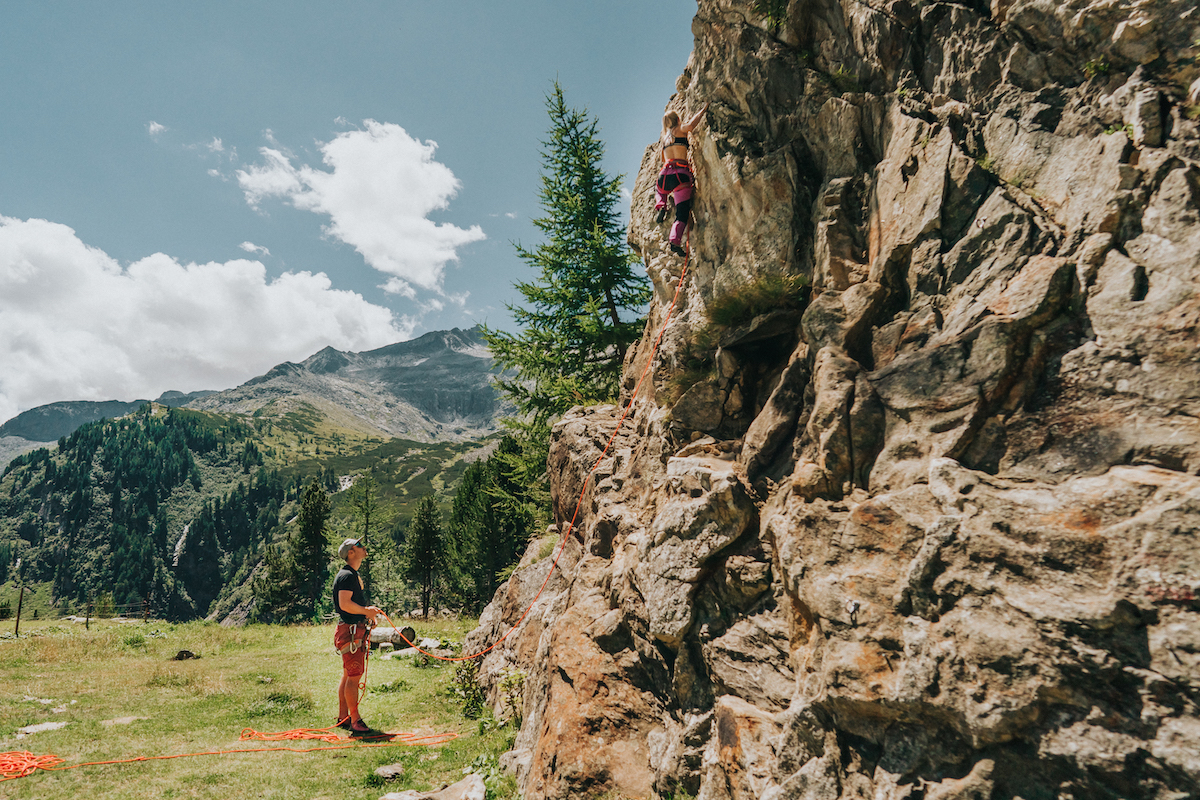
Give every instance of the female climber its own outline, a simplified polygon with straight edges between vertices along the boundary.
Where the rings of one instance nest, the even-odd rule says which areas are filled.
[[[663,222],[667,213],[667,199],[669,195],[675,206],[675,221],[671,227],[669,238],[671,250],[678,255],[685,256],[683,242],[691,208],[694,188],[694,180],[688,158],[688,135],[699,123],[708,107],[707,103],[685,123],[681,124],[679,115],[672,110],[663,117],[663,131],[660,141],[664,163],[656,184],[658,222]]]

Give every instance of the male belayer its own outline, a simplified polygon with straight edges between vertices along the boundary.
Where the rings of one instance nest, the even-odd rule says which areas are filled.
[[[366,669],[366,661],[370,646],[368,621],[372,626],[378,614],[382,613],[378,607],[366,605],[365,588],[358,571],[368,552],[360,539],[346,538],[339,547],[338,554],[347,564],[336,574],[333,586],[333,605],[339,617],[333,644],[343,658],[343,673],[338,689],[338,726],[349,730],[352,736],[370,735],[376,733],[364,722],[359,711],[360,684]]]
[[[669,236],[670,248],[676,255],[685,256],[684,239],[692,204],[694,189],[694,179],[688,158],[688,135],[701,121],[708,106],[707,102],[699,111],[686,122],[681,124],[679,115],[671,110],[663,116],[663,129],[660,141],[664,165],[661,170],[656,185],[657,200],[656,205],[658,222],[663,222],[667,213],[667,197],[671,197],[675,207],[675,221],[671,227]]]

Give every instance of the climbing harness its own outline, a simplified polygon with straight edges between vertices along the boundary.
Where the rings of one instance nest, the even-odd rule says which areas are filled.
[[[366,680],[370,662],[370,633],[373,626],[369,620],[367,622],[350,624],[349,628],[350,638],[348,642],[335,650],[338,655],[353,654],[363,648],[363,671],[360,676],[359,687],[359,701],[361,702],[365,697],[367,689],[367,684]],[[361,636],[358,635],[361,629]]]
[[[336,651],[338,655],[343,655],[347,653],[356,653],[361,647],[366,647],[368,656],[370,650],[368,645],[368,641],[370,634],[370,627],[367,623],[350,625],[350,640]],[[361,638],[357,632],[361,626],[362,632]]]

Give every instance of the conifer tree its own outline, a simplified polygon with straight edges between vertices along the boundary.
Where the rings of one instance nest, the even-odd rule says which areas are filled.
[[[297,529],[293,543],[293,554],[299,591],[305,603],[305,609],[310,615],[314,609],[324,588],[329,571],[329,543],[326,534],[326,523],[330,514],[330,500],[325,488],[314,478],[304,493],[297,521]]]
[[[407,578],[419,586],[423,616],[427,618],[433,593],[438,581],[444,578],[448,561],[446,540],[443,536],[440,512],[436,504],[436,496],[431,493],[421,498],[406,532],[402,560],[402,568]]]
[[[514,335],[487,328],[483,333],[497,362],[518,375],[497,381],[526,421],[527,436],[548,438],[549,423],[573,405],[616,398],[620,372],[628,346],[640,335],[640,314],[651,293],[646,279],[632,269],[636,260],[627,247],[618,209],[622,176],[609,177],[602,168],[603,144],[598,136],[598,122],[586,112],[567,107],[561,87],[556,81],[546,103],[551,122],[548,140],[543,142],[540,198],[546,215],[533,221],[546,240],[531,250],[517,244],[517,254],[538,273],[535,279],[515,284],[525,299],[525,306],[509,306],[521,331]]]
[[[277,545],[270,545],[266,548],[264,569],[253,580],[252,588],[256,601],[255,617],[259,620],[283,622],[307,620],[313,617],[329,574],[329,545],[325,530],[330,511],[329,497],[321,483],[314,478],[303,493],[295,530],[288,537],[289,548],[285,549]]]
[[[364,546],[371,550],[370,533],[380,526],[380,514],[377,493],[378,484],[372,474],[368,471],[356,475],[353,483],[347,494],[349,503],[354,519],[351,535],[361,540]],[[364,582],[371,583],[371,564],[380,562],[385,553],[381,552],[364,562],[360,569]]]
[[[490,601],[502,580],[501,573],[519,560],[534,524],[536,502],[528,484],[515,480],[508,467],[509,459],[520,458],[520,445],[514,437],[506,436],[489,459],[471,464],[464,472],[452,504],[447,530],[452,561],[448,566],[448,582],[453,585],[458,600],[477,613]]]

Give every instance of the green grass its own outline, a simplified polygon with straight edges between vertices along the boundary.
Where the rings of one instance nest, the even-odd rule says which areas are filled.
[[[857,93],[861,91],[861,87],[857,77],[843,66],[839,65],[829,76],[831,82],[840,94]]]
[[[673,404],[679,400],[686,391],[696,384],[713,378],[715,371],[711,360],[706,362],[697,360],[685,364],[684,368],[673,374],[667,383],[663,393],[663,401],[669,404]]]
[[[724,328],[732,327],[749,322],[756,316],[780,308],[803,308],[808,296],[808,279],[801,275],[780,275],[768,274],[748,283],[739,286],[714,299],[707,309],[708,319],[713,325]]]
[[[755,12],[761,15],[766,19],[771,30],[777,30],[787,19],[787,0],[755,0],[753,5]]]
[[[1087,61],[1082,68],[1085,78],[1089,80],[1097,76],[1107,75],[1110,70],[1110,65],[1102,55],[1101,57]]]
[[[337,712],[335,689],[340,677],[340,660],[332,652],[332,627],[251,626],[239,630],[196,622],[183,625],[98,622],[88,631],[71,623],[22,621],[21,639],[0,639],[0,750],[58,755],[66,764],[278,745],[238,741],[244,727],[264,732],[330,726]],[[243,753],[183,758],[45,772],[0,784],[4,798],[86,797],[91,798],[303,798],[374,799],[388,791],[429,790],[462,779],[464,766],[489,763],[510,746],[513,729],[483,726],[463,718],[446,694],[455,671],[450,663],[415,669],[410,659],[371,659],[362,711],[371,725],[388,731],[457,732],[460,738],[437,747],[394,746],[313,752]],[[415,624],[421,636],[460,641],[474,620],[441,620]],[[16,728],[48,721],[69,723],[65,728],[15,739]],[[377,766],[404,763],[405,776],[386,785],[372,774]],[[512,778],[493,776],[489,799],[516,796]],[[169,659],[180,650],[191,650],[201,658],[177,662]],[[124,717],[140,717],[127,724],[103,724]],[[327,745],[316,741],[299,747]]]

